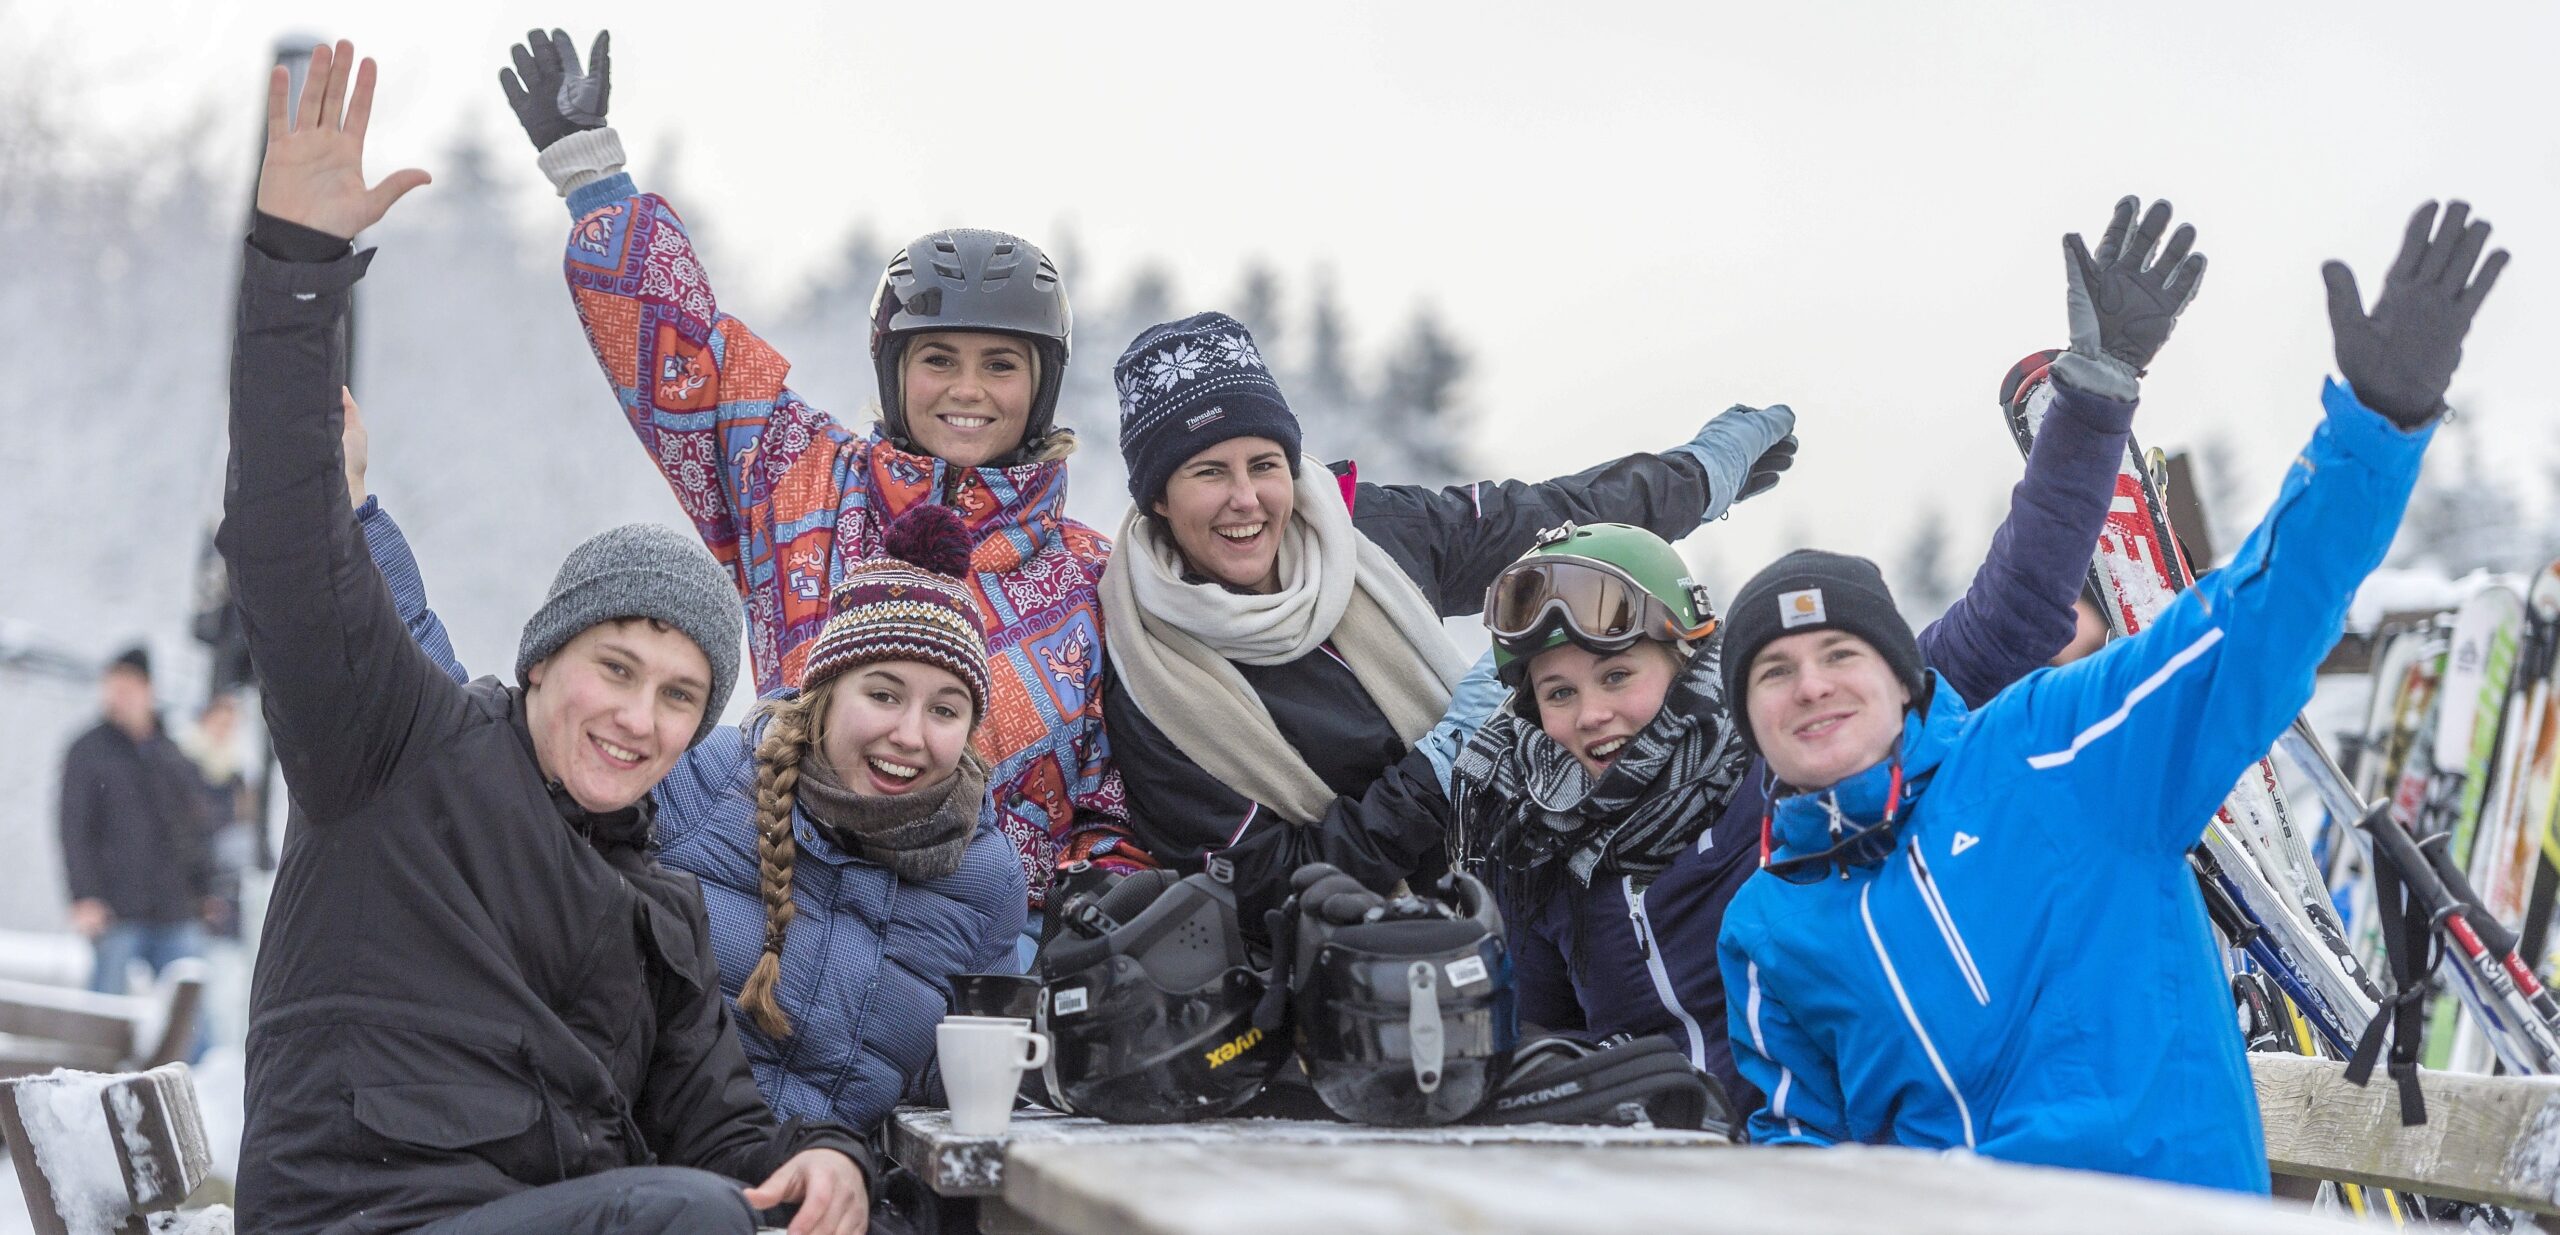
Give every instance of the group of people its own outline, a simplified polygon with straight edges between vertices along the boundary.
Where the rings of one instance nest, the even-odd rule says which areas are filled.
[[[2058,669],[2145,374],[2201,281],[2205,261],[2164,203],[2120,202],[2097,249],[2065,239],[2067,348],[2038,372],[2052,403],[2004,522],[1964,597],[1915,633],[1870,562],[1809,549],[1785,555],[1720,605],[1669,544],[1775,484],[1795,459],[1795,415],[1783,406],[1722,411],[1687,441],[1550,480],[1429,489],[1373,481],[1312,456],[1247,323],[1208,312],[1145,330],[1115,363],[1131,509],[1109,540],[1062,514],[1073,436],[1054,419],[1071,333],[1064,278],[1034,244],[996,231],[937,231],[890,258],[870,318],[880,415],[856,431],[802,400],[777,352],[718,304],[673,207],[636,187],[608,118],[610,47],[531,33],[501,83],[570,215],[565,276],[612,395],[700,537],[633,524],[576,548],[523,632],[512,681],[466,680],[394,521],[366,488],[364,419],[340,382],[346,301],[372,258],[349,241],[428,177],[408,169],[368,185],[360,165],[376,70],[347,44],[316,48],[298,106],[278,69],[235,346],[224,552],[298,823],[286,841],[253,992],[241,1210],[276,1231],[751,1231],[758,1208],[795,1203],[794,1235],[861,1230],[873,1181],[863,1139],[903,1096],[932,1090],[932,1037],[954,974],[1029,968],[1062,880],[1214,869],[1253,931],[1316,863],[1380,892],[1466,867],[1497,891],[1522,1019],[1558,1034],[1665,1034],[1743,1102],[1755,1142],[1900,1142],[2263,1193],[2269,1184],[2219,950],[2182,858],[2221,796],[2293,715],[2354,588],[2390,541],[2473,313],[2505,263],[2462,204],[2421,210],[2370,314],[2342,265],[2328,271],[2341,381],[2263,526],[2151,630]],[[1495,650],[1474,674],[1440,622],[1481,614]],[[745,642],[759,701],[742,725],[721,725]]]

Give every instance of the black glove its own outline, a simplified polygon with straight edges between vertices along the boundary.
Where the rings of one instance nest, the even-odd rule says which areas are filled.
[[[2191,251],[2196,233],[2191,225],[2180,225],[2154,260],[2153,253],[2169,223],[2172,208],[2166,200],[2154,201],[2135,227],[2138,198],[2121,198],[2094,257],[2076,232],[2065,236],[2071,352],[2110,358],[2138,378],[2168,339],[2176,320],[2200,285],[2207,263],[2205,256]]]
[[[539,30],[530,31],[525,42],[512,48],[513,68],[501,69],[500,82],[510,104],[538,152],[575,132],[604,127],[610,92],[609,32],[598,32],[588,57],[591,67],[582,73],[577,52],[564,30],[555,29],[547,34]]]
[[[2471,321],[2509,259],[2502,249],[2479,261],[2492,228],[2484,221],[2469,220],[2469,205],[2457,199],[2444,208],[2441,228],[2435,226],[2436,202],[2427,202],[2410,218],[2403,245],[2369,317],[2364,311],[2356,280],[2346,265],[2334,260],[2323,265],[2339,370],[2359,401],[2405,428],[2413,428],[2439,415]]]
[[[1751,462],[1746,479],[1737,494],[1736,501],[1746,500],[1777,486],[1782,475],[1793,465],[1798,447],[1798,438],[1791,432]]]

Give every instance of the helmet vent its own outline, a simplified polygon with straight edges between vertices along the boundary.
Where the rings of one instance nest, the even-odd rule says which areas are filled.
[[[1044,290],[1054,287],[1061,280],[1053,262],[1044,255],[1038,261],[1033,275],[1035,287]]]

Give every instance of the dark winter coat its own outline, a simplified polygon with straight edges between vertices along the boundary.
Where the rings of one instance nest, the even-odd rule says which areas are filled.
[[[1695,1064],[1719,1077],[1744,1111],[1757,1100],[1735,1065],[1726,1032],[1726,989],[1717,964],[1717,942],[1728,904],[1755,869],[1769,773],[1755,758],[1717,822],[1650,884],[1625,877],[1598,879],[1586,890],[1571,885],[1541,906],[1507,909],[1522,1020],[1556,1030],[1665,1035],[1686,1046]],[[2057,396],[1986,558],[1962,598],[1918,635],[1922,655],[1968,703],[1979,703],[2052,659],[2074,632],[2073,608],[2112,495],[2135,407],[2057,386]]]
[[[1013,971],[1027,906],[1024,881],[1014,848],[991,819],[981,820],[955,872],[914,881],[849,851],[802,809],[795,814],[791,891],[796,913],[786,938],[775,996],[794,1032],[776,1039],[742,1016],[733,1020],[763,1093],[781,1116],[833,1120],[868,1132],[924,1076],[935,1052],[935,1028],[949,1008],[950,974]],[[684,755],[651,795],[657,807],[655,844],[663,864],[699,877],[724,998],[732,1003],[761,955],[766,929],[757,828],[757,749],[766,722],[758,717],[745,726],[722,725]],[[370,499],[358,512],[367,545],[412,636],[457,681],[464,673],[428,600],[422,575],[395,520]]]
[[[1126,788],[1135,840],[1157,861],[1183,871],[1199,870],[1210,853],[1231,861],[1247,923],[1257,925],[1297,867],[1326,861],[1377,889],[1439,864],[1449,805],[1428,757],[1406,745],[1329,645],[1296,661],[1271,666],[1236,665],[1294,749],[1339,796],[1320,821],[1297,827],[1211,778],[1150,720],[1114,675],[1108,682],[1105,709],[1113,758]],[[1493,577],[1528,548],[1539,531],[1567,522],[1634,522],[1670,539],[1694,531],[1709,499],[1704,468],[1687,456],[1633,455],[1546,483],[1492,482],[1443,489],[1358,483],[1346,464],[1338,466],[1355,527],[1391,555],[1442,617],[1477,614]]]
[[[2223,799],[2311,700],[2317,666],[2338,637],[2357,588],[2390,547],[2434,427],[2404,432],[2332,380],[2324,390],[2325,419],[2295,460],[2267,513],[2230,562],[2178,596],[2147,629],[2070,665],[2034,674],[1973,712],[1940,698],[1906,719],[1897,758],[1778,804],[1773,827],[1780,858],[1828,849],[1834,819],[1873,827],[1898,795],[1890,851],[1802,885],[1760,874],[1734,899],[1721,945],[1725,979],[1744,996],[1729,1018],[1738,1059],[1771,1098],[1749,1120],[1755,1138],[1784,1144],[1889,1143],[2264,1194],[2270,1181],[2256,1098],[2216,933],[2186,854]]]
[[[695,882],[650,860],[645,809],[598,817],[578,809],[540,773],[516,691],[489,679],[457,685],[411,643],[348,509],[338,450],[344,311],[370,254],[281,262],[254,244],[246,251],[233,375],[230,467],[220,544],[243,617],[278,758],[303,819],[287,839],[253,984],[239,1206],[243,1229],[270,1233],[403,1231],[542,1184],[650,1162],[694,1167],[757,1182],[798,1150],[827,1146],[864,1163],[862,1147],[836,1126],[776,1128],[728,1020]]]
[[[138,741],[104,720],[75,740],[64,755],[58,817],[67,889],[72,900],[103,900],[120,922],[171,923],[197,920],[214,888],[206,800],[197,769],[155,722],[152,734]]]

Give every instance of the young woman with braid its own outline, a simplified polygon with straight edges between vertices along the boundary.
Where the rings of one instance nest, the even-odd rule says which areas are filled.
[[[1025,917],[1025,881],[1011,844],[983,811],[989,767],[970,747],[989,691],[984,639],[959,574],[967,564],[967,535],[952,510],[923,505],[891,524],[880,556],[851,565],[832,596],[833,614],[812,647],[801,688],[771,696],[743,726],[719,726],[683,756],[650,796],[659,862],[698,878],[723,992],[744,1015],[737,1026],[758,1087],[778,1115],[872,1129],[926,1072],[953,973],[1017,970],[1016,945]],[[344,448],[350,491],[372,554],[414,639],[457,681],[463,678],[399,528],[364,488],[366,443],[361,415],[349,400]]]

